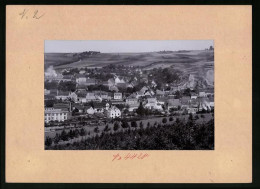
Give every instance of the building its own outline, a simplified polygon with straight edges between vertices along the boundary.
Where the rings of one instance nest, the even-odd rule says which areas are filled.
[[[86,86],[95,85],[97,84],[96,80],[94,79],[89,78],[87,79],[86,80]]]
[[[106,104],[104,103],[93,103],[93,108],[96,114],[97,113],[103,113],[105,108],[106,108]]]
[[[113,106],[107,110],[107,116],[108,118],[112,118],[121,117],[121,112],[117,107]]]
[[[71,92],[69,95],[69,97],[70,97],[72,101],[77,102],[77,98],[78,100],[77,95],[75,92]]]
[[[181,103],[179,99],[168,99],[167,104],[167,108],[168,110],[172,109],[177,110],[181,107]]]
[[[135,94],[131,94],[133,95],[128,96],[125,101],[125,104],[130,107],[127,109],[130,111],[132,111],[138,108],[139,106],[139,104],[138,99],[137,99]]]
[[[94,108],[90,106],[85,106],[85,110],[87,113],[88,114],[93,115],[95,112]]]
[[[49,95],[50,94],[50,90],[44,89],[44,95]]]
[[[157,89],[156,91],[156,95],[159,96],[164,96],[165,95],[165,91],[162,91]]]
[[[208,98],[209,100],[209,104],[212,110],[213,108],[214,110],[214,97],[210,97]]]
[[[84,113],[84,106],[80,104],[76,104],[76,103],[72,105],[72,110],[79,113]]]
[[[73,77],[72,75],[64,75],[62,79],[60,80],[63,81],[72,81]]]
[[[187,107],[188,114],[192,113],[193,114],[197,113],[199,110],[199,104],[197,99],[191,99],[190,102],[190,104],[188,108]]]
[[[192,92],[191,93],[191,99],[197,99],[198,95],[196,93]]]
[[[82,68],[79,72],[79,74],[85,74],[87,72],[83,69]]]
[[[45,123],[49,123],[51,121],[57,121],[61,122],[66,120],[68,119],[70,114],[68,110],[60,109],[56,109],[52,107],[53,108],[45,108]]]
[[[84,98],[86,98],[86,102],[95,101],[96,101],[96,98],[95,93],[87,93],[86,97]]]
[[[204,91],[200,91],[199,93],[199,97],[206,97],[207,95]]]
[[[144,107],[149,109],[153,109],[162,110],[162,106],[158,103],[156,98],[147,98],[147,102]]]
[[[53,105],[54,110],[55,109],[59,109],[71,111],[71,103],[57,103]]]
[[[180,100],[181,104],[181,108],[182,110],[187,109],[188,109],[190,104],[191,98],[190,96],[183,96]]]
[[[114,93],[114,99],[117,100],[121,100],[122,98],[122,93]]]
[[[70,92],[68,91],[58,91],[56,97],[56,99],[61,100],[66,100],[70,98],[69,94],[70,96]]]
[[[198,105],[199,103],[198,110],[200,111],[205,110],[209,110],[210,112],[211,108],[210,106],[209,99],[206,97],[200,97],[196,100],[198,100]]]
[[[87,102],[86,99],[86,91],[78,91],[77,94],[77,102],[80,103],[86,103]]]
[[[118,85],[120,83],[125,83],[124,79],[122,78],[116,77],[115,80],[115,85]]]
[[[214,97],[214,88],[208,88],[210,89],[206,89],[205,92],[206,96],[210,97]]]
[[[79,85],[86,85],[86,80],[87,80],[85,76],[80,74],[79,73],[76,77],[76,83]]]

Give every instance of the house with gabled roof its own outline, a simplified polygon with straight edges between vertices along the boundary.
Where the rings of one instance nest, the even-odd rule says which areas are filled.
[[[75,79],[76,77],[76,83],[80,85],[85,85],[86,84],[86,80],[87,80],[86,76],[81,74],[76,74]]]
[[[70,92],[68,91],[58,91],[56,97],[56,99],[61,100],[66,100],[70,98],[69,94],[70,96]]]
[[[113,119],[117,117],[121,117],[121,111],[115,106],[110,107],[107,111],[107,117],[109,118],[113,118]]]

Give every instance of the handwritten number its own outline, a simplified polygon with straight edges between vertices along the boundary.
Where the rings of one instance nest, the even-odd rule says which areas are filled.
[[[20,16],[21,14],[21,19],[23,19],[25,15],[26,15],[29,10],[30,9],[24,9],[23,12],[19,13]],[[26,16],[26,18],[27,18],[27,17]]]
[[[37,9],[34,13],[34,14],[33,18],[38,19],[39,19],[43,16],[45,15],[43,13],[41,16],[37,16],[38,12],[38,11]]]
[[[25,9],[20,13],[19,14],[21,17],[21,19],[26,18],[26,19],[30,18],[29,11],[29,9]],[[31,18],[35,19],[39,19],[45,15],[45,13],[41,15],[39,15],[39,11],[37,10],[35,10]]]

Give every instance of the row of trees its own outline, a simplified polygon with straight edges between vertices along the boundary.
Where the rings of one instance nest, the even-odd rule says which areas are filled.
[[[84,128],[83,128],[79,130],[78,129],[70,130],[68,131],[70,132],[66,132],[64,129],[61,133],[61,134],[56,133],[55,137],[54,138],[46,137],[45,141],[45,145],[47,146],[51,146],[53,144],[51,143],[58,144],[60,140],[64,141],[68,141],[68,140],[76,138],[80,136],[85,136],[86,134],[90,135],[90,131],[88,134]]]
[[[85,149],[90,150],[98,150],[96,149],[105,150],[194,150],[198,149],[202,150],[209,149],[214,149],[214,119],[213,119],[206,123],[197,124],[192,116],[190,116],[187,122],[182,121],[178,119],[174,122],[167,122],[167,118],[162,120],[163,124],[159,123],[155,124],[152,127],[149,122],[145,128],[144,127],[142,122],[139,123],[139,127],[137,129],[137,122],[129,124],[125,122],[121,122],[121,127],[126,128],[115,132],[108,132],[111,130],[109,127],[105,127],[104,131],[99,135],[97,134],[84,140],[83,139],[79,142],[75,142],[72,144],[47,146],[46,150],[47,149],[74,150],[81,150]],[[120,127],[119,124],[114,124],[113,131]],[[130,128],[130,124],[132,128]]]

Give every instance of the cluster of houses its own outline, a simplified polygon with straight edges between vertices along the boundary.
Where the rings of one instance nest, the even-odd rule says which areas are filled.
[[[208,111],[214,109],[214,88],[203,89],[197,93],[191,92],[190,95],[182,96],[178,98],[176,96],[176,91],[180,91],[190,87],[186,83],[176,86],[171,86],[169,90],[155,90],[156,82],[152,81],[149,85],[142,87],[139,91],[131,93],[120,92],[120,88],[132,88],[139,82],[136,80],[129,82],[115,75],[114,77],[102,82],[103,85],[108,87],[109,91],[95,90],[89,91],[88,86],[100,84],[100,82],[93,78],[89,78],[85,70],[80,70],[79,73],[74,76],[58,74],[45,77],[45,81],[70,81],[74,80],[76,83],[76,91],[73,92],[69,91],[61,91],[57,89],[49,89],[51,90],[44,89],[45,100],[58,100],[60,101],[52,106],[54,107],[45,107],[45,122],[48,123],[51,121],[63,121],[69,119],[76,111],[76,114],[87,114],[91,115],[96,114],[102,114],[104,117],[111,118],[121,117],[124,112],[133,112],[142,104],[143,107],[151,110],[155,110],[163,112],[170,112],[174,111],[178,112],[195,113],[204,110]]]

